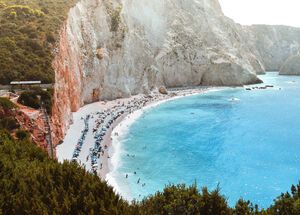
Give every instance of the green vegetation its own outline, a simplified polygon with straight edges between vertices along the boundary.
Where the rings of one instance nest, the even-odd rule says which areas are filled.
[[[215,191],[210,192],[204,187],[201,194],[195,185],[188,187],[184,185],[172,185],[165,188],[163,192],[158,192],[153,196],[151,196],[142,201],[140,207],[140,211],[144,214],[204,214],[222,214],[227,215],[231,214],[232,210],[228,206],[225,198],[220,195],[218,187]]]
[[[12,139],[6,132],[0,131],[0,214],[91,214],[124,214],[130,209],[127,203],[114,193],[112,188],[108,186],[96,176],[86,172],[76,164],[66,162],[62,164],[48,158],[46,153],[27,141],[17,141]]]
[[[12,131],[20,127],[17,121],[14,116],[14,109],[16,109],[17,108],[15,104],[12,103],[9,99],[0,97],[0,129],[4,129],[8,131]]]
[[[5,129],[9,131],[12,131],[18,128],[19,128],[20,125],[18,123],[13,116],[6,116],[8,117],[4,117],[0,119],[0,129]]]
[[[54,47],[59,30],[69,10],[78,0],[0,0],[0,84],[7,84],[14,80],[40,80],[44,83],[52,83],[54,80],[54,72],[51,64],[53,59],[51,51]]]
[[[24,105],[30,107],[37,109],[43,107],[45,107],[47,111],[47,112],[51,114],[52,102],[52,90],[43,90],[40,88],[34,88],[31,90],[22,92],[18,100],[19,103]]]
[[[8,99],[6,98],[0,97],[0,107],[6,109],[10,110],[11,109],[18,107]]]
[[[29,132],[26,131],[21,129],[18,129],[16,132],[16,137],[20,140],[28,140],[30,136]]]
[[[249,201],[239,200],[234,208],[229,207],[225,197],[221,195],[219,189],[210,192],[204,187],[200,193],[195,184],[189,187],[184,185],[171,185],[165,188],[162,192],[158,192],[154,195],[148,197],[140,202],[134,202],[130,204],[122,199],[114,193],[113,189],[95,175],[87,172],[76,164],[67,162],[61,164],[54,160],[49,159],[46,153],[31,143],[25,138],[22,140],[14,140],[6,131],[0,130],[0,214],[108,214],[153,215],[157,214],[166,215],[188,214],[215,215],[299,215],[300,207],[300,184],[297,186],[292,186],[291,193],[287,193],[283,194],[276,199],[273,206],[265,210],[259,210],[257,206],[253,206]]]
[[[22,104],[23,105],[37,109],[40,108],[40,101],[35,92],[29,91],[24,91],[26,92],[22,92],[18,99],[18,103]]]

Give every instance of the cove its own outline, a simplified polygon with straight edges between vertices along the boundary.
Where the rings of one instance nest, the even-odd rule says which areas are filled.
[[[262,86],[269,84],[275,87],[262,90],[253,90],[249,91],[244,88],[230,88],[220,91],[186,97],[167,102],[144,112],[131,126],[128,131],[122,136],[117,168],[110,173],[120,188],[119,192],[128,199],[139,199],[163,189],[165,185],[182,183],[191,184],[196,182],[199,188],[206,186],[210,189],[214,189],[219,185],[222,193],[228,198],[229,203],[232,207],[239,198],[249,200],[260,207],[268,207],[281,192],[287,192],[293,183],[297,183],[300,177],[300,77],[292,76],[280,76],[275,71],[259,77],[265,82]]]

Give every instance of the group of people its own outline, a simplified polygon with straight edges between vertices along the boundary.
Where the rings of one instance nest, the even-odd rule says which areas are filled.
[[[101,147],[101,143],[104,139],[104,137],[108,129],[110,129],[110,128],[117,118],[124,114],[124,110],[117,110],[113,109],[106,110],[101,112],[97,112],[96,114],[99,118],[96,121],[96,126],[93,130],[95,142],[94,147],[91,151],[91,158],[92,170],[93,172],[97,172],[98,164],[97,160],[99,159],[102,154],[103,157],[104,153],[104,150],[102,146]]]
[[[81,136],[78,142],[74,151],[72,160],[76,161],[81,151],[84,141],[89,130],[89,120],[96,117],[95,123],[95,127],[93,129],[93,134],[95,141],[93,148],[90,148],[90,153],[87,157],[87,163],[90,158],[92,172],[97,173],[98,167],[98,161],[108,147],[106,144],[104,147],[102,143],[108,130],[112,127],[113,123],[118,119],[125,114],[129,114],[137,110],[142,108],[151,102],[156,101],[160,98],[156,95],[154,96],[145,96],[133,99],[126,102],[119,102],[111,108],[101,111],[99,111],[94,114],[89,114],[83,119],[85,126]],[[101,168],[103,165],[101,162]]]
[[[125,114],[129,114],[136,110],[137,110],[143,107],[149,102],[158,98],[154,97],[147,97],[145,96],[141,98],[135,98],[130,101],[126,102],[118,102],[118,104],[109,109],[99,112],[96,113],[96,114],[98,118],[96,121],[96,125],[93,129],[94,136],[95,142],[94,147],[91,151],[91,162],[92,170],[95,174],[97,171],[99,158],[104,155],[104,150],[107,149],[107,146],[103,147],[101,143],[104,139],[104,137],[109,129],[110,129],[115,121],[120,117]]]
[[[84,130],[82,132],[81,136],[78,141],[76,145],[75,149],[73,153],[72,159],[73,161],[77,161],[77,159],[82,148],[82,146],[86,137],[87,134],[89,130],[89,123],[90,115],[87,115],[86,118],[82,119],[84,120]]]

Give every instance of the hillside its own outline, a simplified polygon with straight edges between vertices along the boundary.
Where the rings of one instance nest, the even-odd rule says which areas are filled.
[[[55,43],[58,38],[58,34],[60,27],[66,18],[69,10],[78,0],[26,0],[22,1],[16,0],[0,0],[0,84],[7,84],[14,80],[40,80],[44,83],[53,83],[54,79],[54,71],[52,67],[52,63],[54,55],[53,51],[55,47]]]

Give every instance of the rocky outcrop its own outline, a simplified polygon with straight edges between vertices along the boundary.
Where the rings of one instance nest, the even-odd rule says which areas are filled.
[[[162,94],[167,95],[168,93],[167,89],[164,87],[160,87],[158,91],[161,95]]]
[[[71,50],[76,57],[69,55],[62,60],[62,64],[67,64],[74,77],[81,77],[76,86],[81,88],[81,92],[75,91],[80,101],[76,99],[76,104],[90,103],[97,99],[112,99],[139,93],[147,93],[159,86],[174,87],[212,83],[216,85],[237,85],[253,83],[259,81],[255,74],[264,70],[258,59],[249,50],[240,34],[240,27],[231,20],[225,17],[217,0],[186,1],[176,0],[161,1],[157,0],[150,1],[146,0],[135,1],[129,0],[120,3],[116,0],[107,1],[99,0],[82,0],[70,11],[66,26],[66,32],[64,40],[68,40],[71,45]],[[226,78],[221,77],[224,73]],[[241,74],[238,80],[236,77]]]
[[[280,70],[280,74],[283,75],[300,75],[300,55],[298,54],[287,59],[283,65]]]
[[[60,33],[60,37],[59,48],[56,55],[53,65],[55,72],[54,99],[52,111],[52,137],[54,145],[57,145],[63,138],[69,126],[72,121],[72,113],[80,108],[83,104],[81,97],[80,99],[82,88],[82,68],[80,64],[80,60],[81,54],[73,45],[72,38],[72,33],[66,28],[67,23],[62,29]]]
[[[279,26],[257,25],[249,26],[243,28],[248,38],[248,44],[252,51],[262,63],[267,71],[278,71],[283,65],[286,60],[290,57],[298,53],[300,49],[300,29],[292,27],[284,26]]]
[[[162,86],[167,87],[174,87],[204,85],[238,86],[246,84],[252,84],[261,82],[256,75],[264,73],[265,69],[270,70],[278,68],[290,54],[294,53],[298,46],[298,42],[289,40],[299,34],[293,32],[285,36],[284,29],[279,28],[254,26],[250,27],[244,27],[235,23],[230,19],[224,16],[218,0],[138,0],[81,0],[75,7],[70,10],[68,18],[62,30],[58,52],[53,64],[56,72],[55,97],[55,104],[53,110],[53,121],[56,137],[63,137],[68,125],[71,121],[71,112],[76,110],[84,104],[100,100],[113,99],[143,93],[147,93]],[[278,63],[275,58],[280,58]]]

